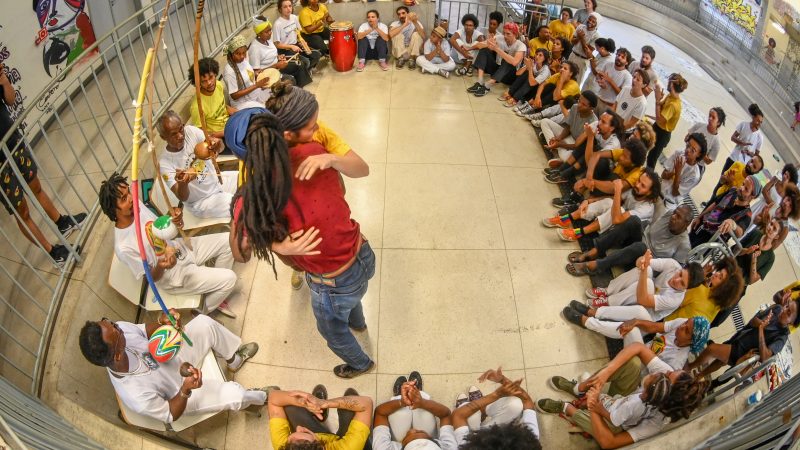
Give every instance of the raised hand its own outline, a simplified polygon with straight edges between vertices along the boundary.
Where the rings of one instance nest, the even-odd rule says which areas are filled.
[[[322,252],[314,249],[323,241],[321,237],[317,238],[320,231],[313,226],[306,230],[299,230],[289,235],[282,242],[276,242],[272,244],[272,250],[277,253],[286,256],[302,256],[317,255]]]

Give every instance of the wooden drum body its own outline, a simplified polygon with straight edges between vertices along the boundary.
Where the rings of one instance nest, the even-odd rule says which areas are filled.
[[[330,26],[330,39],[329,46],[331,62],[335,70],[341,72],[346,72],[352,69],[357,52],[357,44],[352,22],[346,21],[332,23]]]

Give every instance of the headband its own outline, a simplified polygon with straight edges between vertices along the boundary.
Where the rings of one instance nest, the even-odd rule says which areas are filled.
[[[710,326],[708,320],[704,317],[700,316],[692,317],[693,322],[692,343],[691,341],[690,350],[692,354],[699,354],[705,347],[709,338]]]

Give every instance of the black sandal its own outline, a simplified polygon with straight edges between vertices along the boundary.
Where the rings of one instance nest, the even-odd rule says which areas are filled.
[[[565,270],[571,275],[578,277],[578,276],[591,275],[595,272],[589,269],[587,263],[579,262],[575,263],[569,263],[565,266]]]
[[[582,263],[586,262],[586,258],[584,257],[583,256],[583,252],[579,251],[573,251],[575,252],[571,252],[568,256],[568,262],[573,263]]]

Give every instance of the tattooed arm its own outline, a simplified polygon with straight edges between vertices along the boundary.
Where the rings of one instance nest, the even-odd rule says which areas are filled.
[[[323,402],[321,407],[324,409],[340,409],[349,410],[355,412],[354,419],[359,421],[368,426],[370,426],[372,422],[373,403],[371,398],[366,396],[346,396],[332,399]]]

